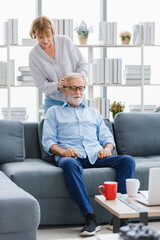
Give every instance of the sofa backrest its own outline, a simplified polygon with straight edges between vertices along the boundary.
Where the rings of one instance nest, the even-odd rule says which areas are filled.
[[[117,150],[118,154],[126,154],[134,156],[143,156],[156,155],[160,155],[160,113],[117,113],[114,119],[114,130]]]
[[[24,127],[24,132],[25,148],[25,158],[41,158],[41,154],[39,141],[38,130],[38,122],[25,122],[23,123]]]

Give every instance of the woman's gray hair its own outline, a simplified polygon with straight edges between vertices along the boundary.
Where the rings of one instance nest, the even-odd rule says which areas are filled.
[[[69,73],[71,74],[67,74],[64,78],[67,82],[68,81],[72,79],[76,79],[83,80],[83,75],[79,73]]]

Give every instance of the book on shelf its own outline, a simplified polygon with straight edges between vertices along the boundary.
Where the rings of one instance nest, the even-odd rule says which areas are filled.
[[[139,74],[140,76],[141,72],[141,69],[125,69],[124,72],[124,74],[134,74],[132,75],[136,74]],[[150,74],[151,74],[151,69],[144,69],[144,73],[145,75]]]
[[[125,79],[125,83],[129,85],[130,84],[135,84],[140,85],[141,83],[141,79]],[[150,84],[150,79],[144,79],[144,84]]]
[[[92,107],[97,109],[99,111],[103,118],[109,118],[109,112],[110,114],[109,110],[110,102],[108,99],[101,97],[97,98],[86,99],[87,105],[88,107]]]
[[[111,59],[105,58],[105,83],[109,83],[107,84],[112,83],[112,60]]]
[[[126,79],[141,79],[141,74],[125,74],[124,77]],[[149,74],[145,74],[144,77],[144,79],[150,79],[151,77],[151,75]]]
[[[122,82],[122,59],[110,59],[106,58],[104,59],[93,59],[93,63],[90,63],[89,68],[89,79],[90,77],[89,83],[104,84],[102,83],[115,84],[121,84]]]
[[[118,80],[117,81],[118,84],[122,84],[122,59],[118,59],[118,63],[116,64],[118,64],[117,77]]]
[[[142,66],[141,68],[141,65],[125,65],[125,69],[126,69],[130,70],[128,69],[135,70],[139,70],[137,69],[141,70]],[[151,65],[144,65],[144,70],[147,69],[151,69]]]
[[[142,43],[142,26],[138,24],[134,25],[133,26],[133,45],[138,45]]]
[[[22,41],[22,45],[30,46],[34,46],[37,42],[37,39],[27,38],[23,38]]]
[[[94,58],[93,63],[97,64],[97,82],[95,83],[104,83],[104,59],[95,59]]]
[[[7,71],[7,62],[2,62],[4,61],[0,62],[0,85],[3,86],[8,86]],[[15,86],[15,61],[14,59],[10,59],[9,61],[10,67],[10,84],[11,86]]]
[[[32,76],[22,75],[21,76],[17,76],[17,81],[31,82],[33,82],[33,77]]]
[[[30,72],[30,70],[29,66],[20,66],[17,68],[19,69],[17,70],[22,72],[23,71]]]
[[[122,59],[107,59],[106,57],[105,62],[105,83],[120,84],[122,83]]]
[[[112,45],[117,44],[117,24],[116,22],[112,22],[103,21],[99,22],[99,43],[102,44],[107,44]]]
[[[32,75],[31,71],[20,71],[20,75],[23,76],[32,76]]]
[[[18,69],[20,73],[20,76],[17,76],[18,86],[34,86],[34,83],[33,78],[31,72],[29,68],[29,66],[19,66]]]
[[[73,41],[73,19],[51,19],[55,27],[55,34],[58,35],[66,35],[72,39]]]
[[[4,44],[7,44],[8,42],[8,32],[9,34],[9,44],[17,45],[18,43],[18,19],[8,19],[8,21],[6,22],[4,22]]]
[[[35,86],[34,82],[32,81],[16,81],[18,82],[18,86]]]
[[[140,23],[133,26],[133,45],[139,44],[150,45],[154,45],[155,43],[155,22],[140,22]]]

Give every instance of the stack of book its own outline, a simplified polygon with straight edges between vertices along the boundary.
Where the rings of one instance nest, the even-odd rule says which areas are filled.
[[[112,22],[103,21],[99,22],[99,43],[102,44],[114,45],[117,44],[117,22]]]
[[[4,22],[4,44],[7,44],[8,42],[8,34],[9,32],[9,44],[16,45],[18,44],[18,19],[8,19],[8,22]],[[7,24],[8,26],[8,32],[7,30]]]
[[[51,19],[55,27],[55,34],[58,35],[66,35],[72,39],[73,41],[73,19]]]
[[[24,107],[15,107],[11,108],[11,120],[16,120],[24,122],[28,121],[28,115],[26,113],[26,108]],[[8,119],[8,108],[2,108],[2,111],[3,119]]]
[[[87,105],[88,107],[92,107],[98,109],[103,118],[108,118],[109,120],[110,113],[109,109],[110,105],[110,100],[109,100],[105,98],[99,97],[101,98],[98,98],[86,99]]]
[[[21,86],[34,86],[34,83],[33,78],[31,72],[29,68],[29,66],[21,66],[19,67],[18,68],[19,72],[20,70],[20,74],[21,75],[17,76],[18,85]]]
[[[133,45],[141,44],[148,45],[154,45],[155,43],[155,22],[142,22],[138,24],[133,26]]]
[[[110,59],[107,58],[103,59],[95,59],[94,58],[93,63],[90,63],[89,70],[89,83],[92,84],[106,83],[109,84],[121,84],[122,82],[122,59]]]
[[[7,72],[7,62],[5,62],[1,61],[0,64],[0,86],[6,86],[8,85]],[[15,63],[14,59],[10,59],[10,82],[11,80],[10,84],[11,86],[15,86]]]
[[[126,65],[125,68],[124,72],[124,76],[126,84],[137,84],[137,85],[141,83],[141,65]],[[144,65],[144,84],[150,84],[151,72],[151,65]]]
[[[144,112],[149,113],[150,112],[154,112],[154,111],[156,107],[156,105],[144,105]],[[141,110],[141,105],[129,105],[130,112],[140,112]]]

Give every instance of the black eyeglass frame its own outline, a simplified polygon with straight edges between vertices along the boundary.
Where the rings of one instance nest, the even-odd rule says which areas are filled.
[[[80,87],[74,86],[64,86],[62,87],[67,88],[71,90],[72,91],[77,91],[78,88],[79,90],[79,91],[83,92],[85,90],[86,86],[78,86]],[[74,89],[73,90],[73,88],[74,88]]]

